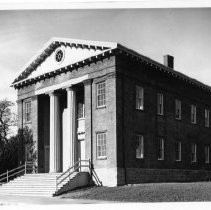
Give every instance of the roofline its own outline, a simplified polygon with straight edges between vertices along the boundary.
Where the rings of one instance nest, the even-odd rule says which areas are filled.
[[[58,37],[52,37],[50,40],[45,43],[39,51],[32,57],[30,59],[18,72],[16,78],[13,82],[12,85],[16,83],[15,82],[26,70],[28,68],[40,57],[46,49],[47,49],[52,45],[56,43],[72,44],[81,45],[86,45],[89,47],[101,47],[102,49],[104,48],[108,48],[112,49],[117,47],[117,43],[113,42],[92,41],[88,40],[75,39],[71,39]]]
[[[130,49],[120,44],[118,44],[118,48],[121,50],[122,50],[135,57],[139,57],[147,62],[151,63],[151,64],[163,69],[164,70],[170,73],[175,75],[176,77],[180,77],[185,80],[190,80],[190,82],[197,84],[195,85],[200,85],[205,87],[206,88],[211,92],[211,86],[205,84],[195,79],[190,77],[185,74],[181,73],[181,72],[174,69],[168,67],[163,64],[151,59],[151,58],[148,57],[136,52],[136,51]]]
[[[32,65],[35,60],[39,58],[44,51],[49,48],[52,44],[55,45],[55,43],[60,44],[60,42],[62,43],[75,44],[99,47],[103,47],[108,48],[108,50],[96,56],[93,56],[87,59],[71,64],[64,68],[65,67],[43,74],[39,75],[35,78],[25,79],[15,82],[15,80],[10,87],[14,87],[19,84],[25,82],[29,80],[31,81],[36,79],[38,77],[42,77],[49,74],[49,77],[52,73],[52,75],[56,75],[60,73],[68,71],[68,68],[72,70],[81,66],[86,65],[86,63],[90,63],[99,59],[103,58],[107,56],[111,56],[114,52],[119,51],[120,53],[124,53],[127,55],[131,56],[148,64],[155,67],[156,69],[161,70],[176,77],[186,81],[189,81],[190,84],[195,85],[204,89],[210,92],[211,92],[211,87],[203,83],[184,74],[180,72],[170,68],[141,54],[122,45],[118,43],[112,42],[106,42],[94,41],[75,39],[53,37],[49,41],[44,44],[41,50],[39,50],[37,54],[31,58],[29,62],[24,66],[26,71],[26,68],[28,68],[28,65]]]

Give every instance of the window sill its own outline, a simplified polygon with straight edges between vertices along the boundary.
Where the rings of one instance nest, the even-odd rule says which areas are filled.
[[[26,121],[25,124],[31,124],[33,122],[31,121]]]
[[[158,159],[158,161],[164,161],[164,159]]]
[[[181,118],[175,118],[175,120],[181,121]]]
[[[164,117],[164,114],[157,113],[158,116]]]
[[[96,109],[102,109],[106,108],[106,105],[102,105],[104,106],[97,106]]]
[[[175,162],[181,162],[181,160],[175,160]]]
[[[107,156],[100,156],[102,157],[97,157],[97,160],[106,160],[107,158]]]
[[[136,157],[136,160],[144,160],[144,157],[139,157],[141,158]]]
[[[85,120],[85,117],[81,117],[83,118],[79,118],[76,120],[80,121],[81,120]]]

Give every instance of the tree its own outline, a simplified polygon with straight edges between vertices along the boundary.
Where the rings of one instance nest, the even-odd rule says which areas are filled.
[[[10,135],[11,131],[11,127],[15,125],[15,115],[11,110],[12,106],[14,106],[14,103],[6,99],[2,99],[4,100],[0,100],[0,144],[3,144],[8,141],[8,136]]]
[[[5,166],[3,166],[9,162],[7,162],[10,156],[10,158],[12,163],[14,163],[13,158],[17,158],[16,154],[15,153],[16,148],[14,148],[15,143],[16,145],[14,137],[11,137],[12,129],[13,125],[14,127],[16,123],[16,116],[12,111],[11,109],[14,105],[14,103],[6,99],[2,99],[4,100],[0,100],[0,160],[1,166],[0,168],[5,168]],[[13,154],[13,157],[9,155],[9,154]],[[17,163],[13,164],[11,165],[17,165],[15,164]]]
[[[14,168],[21,164],[25,161],[25,146],[27,146],[27,161],[32,161],[30,162],[36,163],[37,159],[37,154],[35,146],[35,142],[33,141],[33,137],[32,132],[27,126],[22,129],[18,130],[17,134],[12,136],[12,127],[17,125],[16,124],[16,116],[12,111],[11,109],[14,104],[14,103],[5,99],[4,100],[0,100],[0,174],[6,171]],[[21,160],[21,163],[17,162]]]

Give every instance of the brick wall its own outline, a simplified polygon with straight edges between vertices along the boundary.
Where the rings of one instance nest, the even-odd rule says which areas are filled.
[[[204,148],[205,144],[211,145],[211,128],[205,128],[204,123],[204,109],[208,107],[211,111],[211,96],[206,92],[177,79],[171,77],[157,70],[153,70],[147,65],[136,62],[128,57],[121,56],[117,56],[116,62],[117,64],[117,124],[118,136],[117,140],[118,156],[118,167],[129,168],[132,170],[137,168],[154,169],[183,169],[196,170],[211,169],[211,164],[205,164],[204,157]],[[136,145],[134,137],[136,133],[144,135],[145,151],[145,159],[136,159],[135,149]],[[144,89],[144,110],[135,110],[135,86],[140,84]],[[158,145],[157,138],[160,136],[165,139],[165,158],[162,162],[158,160]],[[157,92],[162,92],[164,96],[164,116],[157,116]],[[175,141],[179,139],[182,143],[182,162],[175,162]],[[175,98],[181,99],[182,105],[182,120],[175,120]],[[191,124],[190,117],[190,105],[194,103],[197,107],[197,125]],[[197,143],[197,163],[191,163],[191,142]],[[129,173],[127,169],[125,179],[129,182]]]

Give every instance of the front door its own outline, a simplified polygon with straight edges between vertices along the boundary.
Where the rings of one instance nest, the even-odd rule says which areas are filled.
[[[45,173],[48,173],[49,171],[49,157],[50,159],[49,150],[49,145],[45,145]]]

